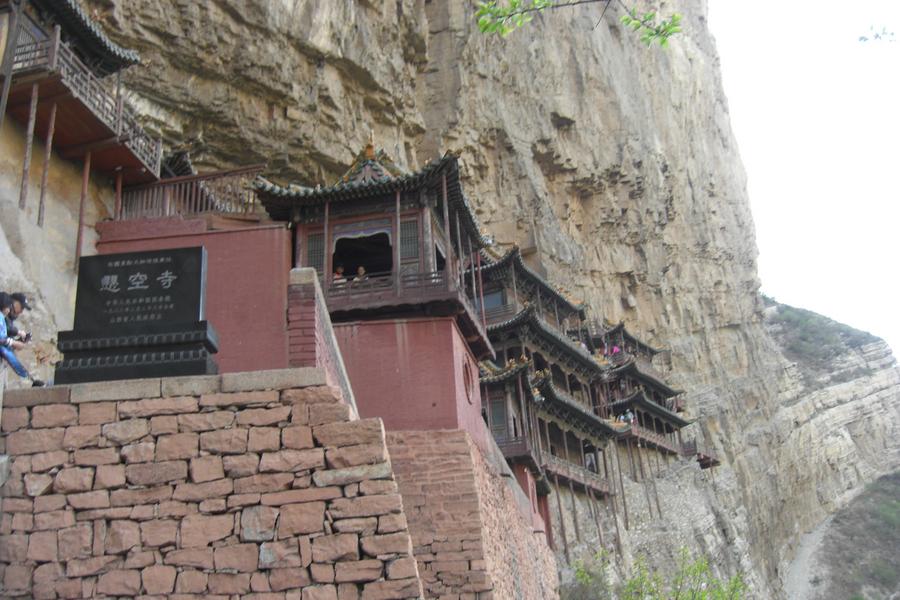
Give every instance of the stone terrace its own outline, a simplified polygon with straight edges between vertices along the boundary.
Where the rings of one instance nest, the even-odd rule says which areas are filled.
[[[380,419],[353,420],[337,389],[326,386],[323,369],[305,368],[211,376],[107,382],[6,392],[2,416],[2,444],[11,461],[8,479],[3,486],[0,522],[0,574],[3,597],[93,598],[147,595],[186,599],[329,600],[418,598],[422,593],[403,506],[394,478]]]

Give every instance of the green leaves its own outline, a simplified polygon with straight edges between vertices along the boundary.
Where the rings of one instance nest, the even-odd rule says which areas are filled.
[[[505,37],[514,30],[523,26],[532,20],[534,13],[541,12],[547,8],[557,4],[552,0],[510,0],[502,6],[498,0],[479,2],[476,16],[479,29],[482,33],[499,35]]]
[[[671,36],[681,31],[681,14],[675,13],[667,19],[662,19],[659,23],[655,23],[657,16],[655,12],[648,12],[639,18],[636,10],[632,8],[629,13],[620,16],[620,22],[635,31],[640,33],[640,39],[648,47],[657,42],[661,47],[666,47]]]

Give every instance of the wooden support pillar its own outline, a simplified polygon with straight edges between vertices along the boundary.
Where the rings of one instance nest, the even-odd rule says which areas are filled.
[[[54,101],[51,106],[46,137],[44,157],[42,168],[41,184],[38,210],[37,223],[39,227],[43,226],[44,219],[46,190],[50,163],[52,156],[52,147],[57,109],[57,105]]]
[[[640,444],[639,443],[636,451],[642,483],[642,487],[644,488],[645,495],[648,505],[648,512],[652,519],[652,502],[649,489],[649,484],[645,474]]]
[[[422,204],[421,215],[422,220],[424,255],[425,266],[424,271],[429,273],[435,271],[434,241],[433,234],[431,210],[427,202]]]
[[[600,515],[599,507],[592,489],[588,487],[587,489],[589,501],[589,506],[593,515],[597,527],[599,540],[601,548],[605,548],[605,544],[603,532],[602,521]]]
[[[79,208],[78,228],[76,238],[76,243],[74,267],[75,272],[78,272],[80,258],[82,251],[82,242],[83,236],[85,207],[87,199],[91,160],[91,153],[89,152],[84,156],[84,161],[81,192]]]
[[[516,377],[517,392],[523,427],[523,437],[530,440],[531,436],[530,433],[530,420],[528,416],[527,406],[524,399],[524,392],[522,382],[523,373],[519,372]]]
[[[32,152],[38,101],[39,87],[38,83],[32,83],[31,90],[29,116],[26,131],[26,141],[19,200],[19,208],[24,209],[26,205],[28,188],[28,183]]]
[[[18,2],[13,2],[9,4],[11,8],[8,24],[6,45],[4,51],[2,64],[0,64],[0,73],[3,77],[2,91],[0,91],[0,128],[2,128],[5,116],[11,84],[15,50],[18,38],[19,22],[19,14],[21,10]]]
[[[656,482],[656,478],[651,476],[650,481],[653,488],[653,492],[657,508],[658,516],[662,517],[661,507],[661,503],[659,498],[658,489]],[[649,461],[648,457],[648,470],[652,470]],[[658,452],[653,453],[656,454],[658,458]]]
[[[558,508],[560,523],[560,527],[563,540],[566,562],[570,563],[570,557],[563,512],[562,513],[561,498],[559,492],[558,476],[554,473],[554,487]]]
[[[481,317],[483,328],[487,330],[486,317],[484,303],[483,277],[481,269],[481,255],[479,251],[476,255],[476,264],[478,271],[478,281],[479,297],[481,309]]]
[[[571,478],[568,478],[568,485],[572,498],[573,521],[575,526],[576,540],[581,541],[581,537],[580,526],[578,522],[577,504],[575,495],[574,486]],[[570,463],[571,461],[568,445],[568,432],[564,430],[562,432],[564,444],[565,460]]]
[[[401,264],[401,193],[398,189],[395,196],[395,218],[394,220],[395,234],[393,258],[394,266],[394,279],[395,293],[399,296],[401,292],[401,280],[400,278]],[[329,278],[331,277],[329,272]]]
[[[453,282],[452,263],[451,251],[452,249],[450,228],[447,183],[446,174],[442,175],[442,203],[444,234],[444,239],[446,244],[445,251],[445,278],[449,289],[455,289]]]
[[[638,480],[636,468],[634,462],[633,454],[632,449],[632,441],[630,438],[626,440],[626,445],[628,453],[630,466],[631,469],[632,479],[637,482]]]
[[[472,248],[471,239],[468,235],[466,236],[468,261],[471,274],[471,286],[473,302],[480,299],[477,286],[477,276],[475,268],[475,262]],[[482,306],[482,313],[483,311],[483,304]]]
[[[463,250],[461,238],[461,234],[459,213],[458,210],[455,215],[457,249],[455,256],[457,268],[457,275],[459,288],[465,293],[465,277],[463,267]]]
[[[324,211],[323,236],[324,263],[323,267],[324,273],[322,273],[322,287],[326,296],[331,286],[333,269],[332,264],[332,248],[330,226],[330,202],[326,200]],[[351,277],[356,276],[351,273]]]
[[[608,515],[611,511],[616,533],[616,548],[621,554],[621,536],[618,523],[617,512],[615,488],[615,477],[610,478],[609,473],[610,469],[607,466],[606,450],[604,449],[602,453],[604,469],[609,485],[609,492],[605,497]],[[612,446],[615,448],[615,441]]]
[[[123,173],[121,169],[116,171],[115,182],[115,219],[119,221],[122,217],[122,193]]]
[[[627,506],[626,492],[624,486],[624,480],[621,467],[620,454],[617,447],[615,452],[617,467],[622,498],[623,510],[625,522],[625,529],[629,530],[629,518]]]
[[[512,279],[513,301],[514,310],[517,311],[518,303],[517,284],[517,280],[515,264],[511,264],[510,268],[512,275]]]

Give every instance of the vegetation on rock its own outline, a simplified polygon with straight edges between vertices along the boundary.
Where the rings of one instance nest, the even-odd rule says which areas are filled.
[[[720,579],[713,574],[709,562],[705,557],[693,558],[685,548],[681,549],[676,571],[668,578],[657,572],[651,571],[643,559],[639,558],[630,576],[618,586],[611,584],[608,575],[609,560],[607,554],[600,552],[589,561],[575,561],[575,581],[561,587],[560,594],[561,600],[741,600],[747,588],[740,573],[726,580]]]
[[[548,0],[508,0],[504,3],[499,0],[480,1],[476,15],[479,28],[482,33],[499,35],[503,37],[531,21],[534,15],[549,9],[565,8],[582,4],[606,2],[597,24],[599,24],[613,0],[572,0],[568,1]],[[616,0],[625,12],[619,19],[622,24],[640,34],[640,40],[648,46],[657,43],[661,46],[666,46],[670,37],[681,30],[681,15],[677,13],[657,21],[657,13],[653,11],[646,12],[641,15],[635,8],[627,8],[621,0]]]

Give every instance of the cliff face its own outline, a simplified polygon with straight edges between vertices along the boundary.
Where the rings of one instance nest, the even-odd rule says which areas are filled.
[[[671,565],[681,545],[708,553],[721,571],[745,570],[758,597],[777,597],[798,536],[845,503],[864,483],[900,464],[900,373],[883,342],[846,352],[851,377],[811,381],[784,353],[764,324],[755,263],[756,250],[743,170],[731,129],[713,40],[706,27],[706,2],[682,0],[666,3],[665,12],[682,12],[686,27],[667,51],[649,50],[618,26],[614,8],[598,25],[600,5],[554,11],[503,41],[478,34],[471,3],[415,0],[338,2],[315,0],[178,2],[174,0],[85,1],[115,40],[141,52],[145,63],[125,78],[133,101],[171,146],[186,147],[201,168],[267,161],[270,176],[311,184],[332,182],[374,131],[375,138],[400,164],[415,168],[447,149],[461,153],[465,188],[486,228],[501,243],[537,248],[531,260],[546,267],[550,279],[591,304],[594,315],[620,320],[671,352],[664,358],[672,384],[688,390],[689,415],[698,421],[685,433],[716,449],[724,463],[713,475],[682,462],[666,468],[657,482],[664,518],[637,516],[624,541],[624,562],[643,552],[659,567]],[[632,485],[628,501],[639,505],[644,491]]]

